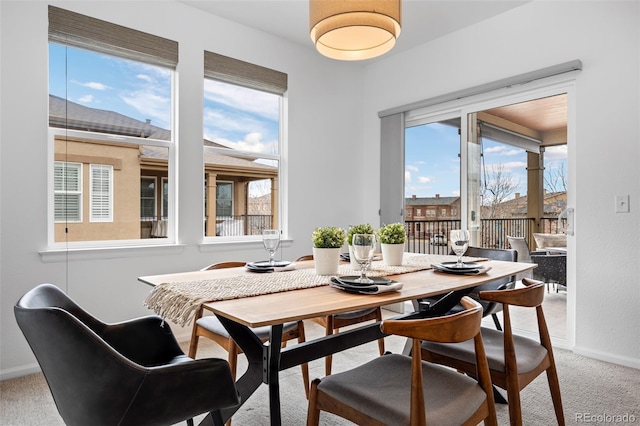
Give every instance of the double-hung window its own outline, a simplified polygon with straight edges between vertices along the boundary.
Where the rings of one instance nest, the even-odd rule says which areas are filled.
[[[173,229],[173,201],[175,150],[173,81],[178,58],[178,46],[176,42],[56,7],[49,6],[49,109],[50,207],[49,244],[53,248],[70,244],[79,247],[122,246],[150,242],[153,237],[162,237],[166,243],[175,241]]]
[[[265,229],[283,229],[284,225],[281,212],[281,196],[279,191],[281,179],[281,154],[284,101],[284,95],[287,89],[287,74],[267,68],[209,52],[204,52],[204,106],[203,110],[205,206],[204,229],[205,239],[220,237],[238,240],[255,238]]]

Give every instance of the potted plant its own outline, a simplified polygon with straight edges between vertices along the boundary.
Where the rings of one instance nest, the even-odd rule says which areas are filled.
[[[345,239],[345,233],[343,229],[338,227],[318,227],[312,232],[313,251],[316,273],[319,275],[333,275],[337,274],[340,253],[340,249],[344,243]]]
[[[402,261],[406,236],[404,225],[401,223],[394,223],[392,224],[385,225],[379,229],[378,234],[380,239],[384,265],[392,266],[398,266],[402,265]]]
[[[352,245],[352,239],[354,234],[375,234],[376,232],[372,225],[368,224],[362,224],[350,226],[347,232],[347,242],[349,249],[350,263],[352,268],[359,271],[361,266],[355,261],[353,254]]]

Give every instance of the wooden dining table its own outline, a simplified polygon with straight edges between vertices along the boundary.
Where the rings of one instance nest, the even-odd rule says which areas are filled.
[[[269,387],[270,424],[281,425],[279,378],[280,371],[384,337],[379,323],[369,324],[287,347],[281,348],[283,323],[411,301],[420,309],[407,314],[400,314],[393,319],[413,319],[443,315],[459,302],[460,298],[471,291],[475,287],[497,279],[518,274],[532,269],[537,265],[529,263],[482,260],[482,266],[490,268],[487,272],[476,275],[462,275],[437,272],[431,268],[387,277],[402,283],[402,288],[398,291],[376,294],[352,294],[327,285],[288,291],[202,303],[203,309],[214,312],[246,355],[248,363],[247,371],[235,382],[243,402],[238,406],[208,414],[200,424],[221,424],[230,418],[253,393],[264,383]],[[139,281],[154,286],[169,283],[191,282],[204,280],[240,277],[245,274],[255,274],[242,267],[215,270],[187,272],[139,277]],[[249,328],[270,325],[270,338],[264,344]],[[421,304],[414,301],[439,295],[443,296],[434,304]],[[313,268],[313,261],[296,262],[296,269]],[[441,257],[450,261],[450,255]],[[273,272],[277,274],[286,274],[289,272]]]

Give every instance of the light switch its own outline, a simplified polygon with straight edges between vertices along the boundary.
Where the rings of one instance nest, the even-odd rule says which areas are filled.
[[[629,195],[618,195],[615,197],[616,209],[616,213],[629,213],[630,209],[629,208]]]

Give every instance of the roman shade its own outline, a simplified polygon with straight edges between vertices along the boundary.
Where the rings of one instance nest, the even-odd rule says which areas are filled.
[[[282,72],[246,62],[211,52],[204,51],[204,74],[206,78],[210,78],[241,86],[279,95],[283,95],[287,89],[287,74]]]
[[[49,5],[49,41],[61,44],[103,53],[160,66],[175,68],[178,62],[178,43],[174,41],[70,11]]]

